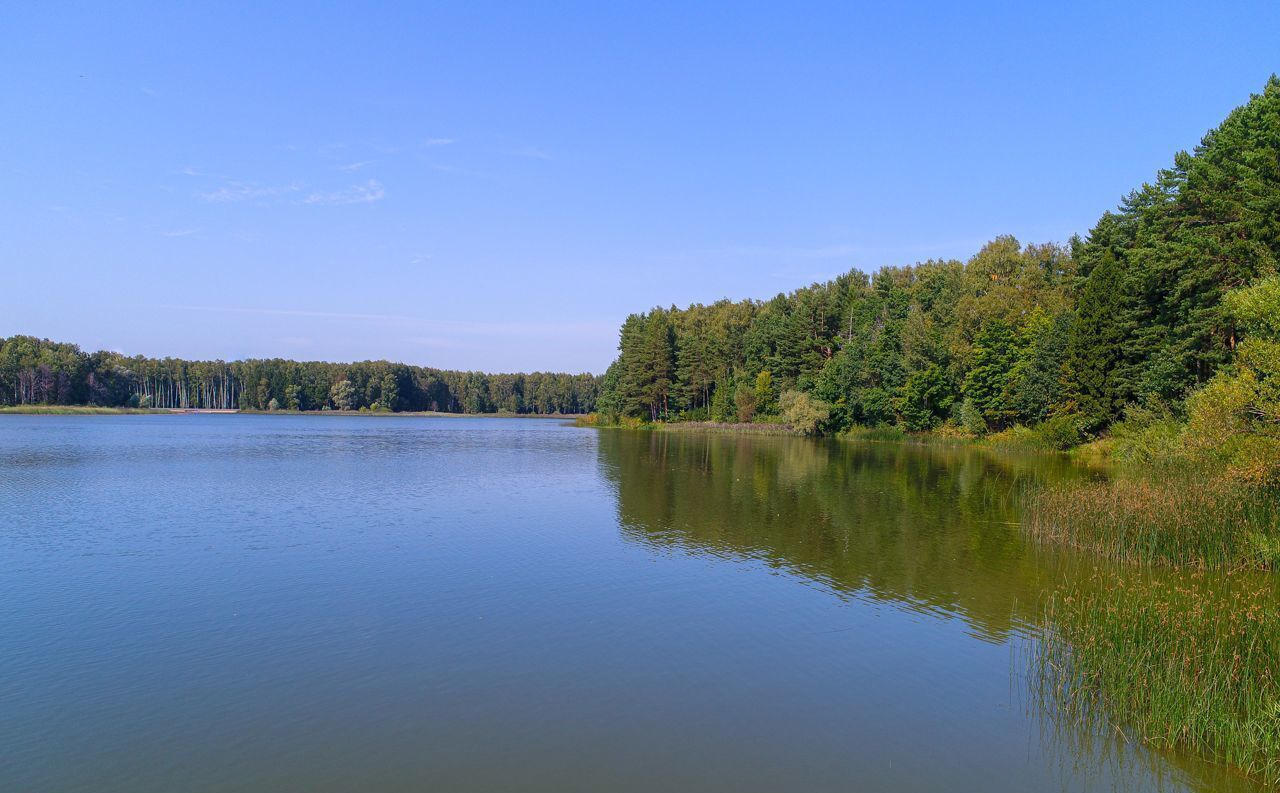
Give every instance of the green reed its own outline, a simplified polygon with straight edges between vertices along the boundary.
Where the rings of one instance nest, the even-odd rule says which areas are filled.
[[[1038,697],[1052,718],[1078,724],[1107,723],[1155,747],[1189,751],[1230,765],[1269,784],[1280,784],[1280,595],[1269,577],[1203,573],[1153,576],[1135,572],[1128,576],[1100,572],[1093,580],[1050,596],[1045,608],[1046,628],[1033,656]]]
[[[1038,540],[1078,548],[1118,560],[1200,568],[1231,569],[1244,567],[1270,569],[1280,566],[1280,493],[1274,488],[1240,482],[1221,476],[1207,476],[1191,470],[1165,470],[1156,475],[1130,476],[1109,481],[1077,482],[1043,489],[1030,493],[1023,521],[1030,534]]]

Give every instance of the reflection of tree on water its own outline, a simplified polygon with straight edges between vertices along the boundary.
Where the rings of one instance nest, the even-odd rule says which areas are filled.
[[[1062,456],[995,453],[980,448],[814,441],[785,437],[655,432],[606,431],[599,433],[599,467],[616,488],[620,523],[625,537],[646,545],[733,558],[753,558],[821,583],[837,594],[883,600],[910,609],[956,616],[966,621],[980,639],[1015,642],[1021,649],[1034,644],[1034,632],[1016,629],[1036,625],[1044,593],[1069,581],[1085,586],[1102,561],[1039,547],[1025,538],[1018,525],[1019,503],[1027,486],[1089,474]],[[1104,729],[1059,719],[1033,696],[1026,706],[1042,714],[1043,743],[1064,771],[1064,785],[1106,770],[1112,780],[1131,779],[1138,789],[1250,791],[1257,788],[1229,772],[1177,754],[1142,750]],[[1015,662],[1013,672],[1026,684],[1028,669]]]
[[[601,433],[599,447],[604,471],[616,482],[622,531],[637,541],[656,546],[675,546],[716,555],[758,558],[826,584],[838,592],[895,601],[916,609],[956,614],[967,620],[979,635],[999,640],[1018,622],[1032,617],[1039,593],[1056,571],[1056,558],[1029,545],[1017,527],[1017,504],[1022,487],[1031,482],[1080,475],[1066,460],[1050,456],[995,455],[973,448],[808,441],[791,438],[613,431]]]

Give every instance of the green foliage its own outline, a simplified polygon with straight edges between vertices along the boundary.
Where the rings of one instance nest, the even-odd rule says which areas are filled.
[[[1129,405],[1122,420],[1111,427],[1111,436],[1114,442],[1114,457],[1121,462],[1149,467],[1180,459],[1184,452],[1182,438],[1185,422],[1175,415],[1167,404],[1163,403]]]
[[[394,411],[398,409],[400,400],[399,393],[399,386],[397,380],[393,374],[390,372],[383,376],[380,385],[380,389],[379,404],[382,409]]]
[[[1227,294],[1224,303],[1246,332],[1253,334],[1239,343],[1236,363],[1218,373],[1205,387],[1191,396],[1187,403],[1188,421],[1185,444],[1194,456],[1210,459],[1226,466],[1231,476],[1247,481],[1273,485],[1280,484],[1280,277],[1272,276],[1260,280],[1252,286]]]
[[[1021,354],[1015,329],[1003,320],[996,319],[985,325],[975,339],[972,354],[972,365],[965,379],[963,390],[964,396],[979,412],[989,427],[1003,428],[1008,425],[1015,416],[1011,388],[1013,372]]]
[[[1102,273],[1108,289],[1084,289],[1079,306],[1082,317],[1112,314],[1117,289],[1122,286],[1130,302],[1128,316],[1113,315],[1116,322],[1126,323],[1121,336],[1126,360],[1117,378],[1130,378],[1132,391],[1179,401],[1232,359],[1236,340],[1232,317],[1221,301],[1226,291],[1275,271],[1280,264],[1280,173],[1275,161],[1280,139],[1280,81],[1273,76],[1259,95],[1231,113],[1219,127],[1209,132],[1192,153],[1178,153],[1171,168],[1161,171],[1153,182],[1132,193],[1117,213],[1106,215],[1078,252],[1085,272],[1111,258],[1123,277]],[[1114,386],[1093,394],[1097,404],[1081,405],[1081,409],[1105,417],[1119,414]],[[1109,345],[1102,354],[1119,360]]]
[[[289,410],[316,410],[331,407],[347,410],[366,408],[375,402],[392,410],[475,412],[503,409],[516,413],[582,413],[594,408],[602,379],[587,374],[575,375],[551,373],[501,374],[449,371],[372,361],[347,364],[282,360],[198,361],[128,357],[112,352],[83,353],[77,346],[24,336],[0,338],[0,406],[38,404],[120,406],[159,408],[269,409],[272,400]]]
[[[600,422],[604,424],[616,424],[623,413],[623,408],[619,385],[620,377],[620,366],[616,360],[607,369],[601,380],[601,384],[599,396],[596,400],[596,409],[601,416]]]
[[[759,371],[755,378],[753,392],[757,414],[772,414],[778,409],[778,400],[774,390],[774,384],[771,372],[767,369]]]
[[[736,412],[736,417],[739,422],[746,423],[752,421],[757,408],[755,390],[740,386],[735,388],[734,397]]]
[[[828,419],[830,414],[830,406],[806,393],[794,390],[788,390],[783,393],[779,401],[779,411],[783,419],[795,431],[806,436],[816,434]]]
[[[898,410],[902,426],[909,431],[925,431],[937,427],[950,412],[954,399],[954,395],[941,367],[935,364],[930,364],[924,368],[912,373],[907,378],[898,401]]]
[[[330,390],[329,398],[334,408],[338,410],[352,410],[355,406],[355,390],[353,385],[350,380],[343,379],[332,386]]]
[[[1108,249],[1086,282],[1071,330],[1068,345],[1066,367],[1070,393],[1075,410],[1081,414],[1090,428],[1101,427],[1118,414],[1133,395],[1126,374],[1125,346],[1132,330],[1129,320],[1131,310],[1120,263]]]
[[[734,392],[731,379],[726,375],[716,381],[710,407],[710,419],[715,422],[730,422],[736,417],[736,410],[734,398]]]
[[[1280,275],[1271,275],[1257,281],[1250,287],[1231,291],[1224,295],[1224,305],[1229,313],[1247,334],[1274,340],[1280,340]]]
[[[617,400],[624,414],[656,421],[679,411],[678,396],[673,390],[677,373],[676,360],[676,329],[672,322],[671,313],[661,309],[656,309],[648,314],[630,316],[622,327],[619,348],[617,390]],[[688,383],[683,390],[688,391]]]
[[[1062,451],[1070,449],[1078,445],[1083,438],[1082,421],[1077,415],[1062,414],[1049,418],[1035,427],[1033,432],[1039,442],[1044,446],[1051,449]]]
[[[908,267],[886,267],[870,278],[858,271],[766,301],[722,302],[679,309],[659,309],[627,318],[620,335],[617,379],[606,378],[601,404],[618,404],[621,413],[651,420],[694,416],[705,405],[712,420],[727,421],[768,416],[777,409],[778,393],[799,390],[830,405],[827,430],[895,424],[914,430],[935,428],[951,415],[975,355],[981,365],[1000,365],[991,375],[1017,379],[1018,387],[1003,385],[991,422],[999,427],[1019,417],[1035,421],[1048,416],[1059,394],[1064,343],[1061,331],[1073,299],[1076,277],[1069,250],[1059,246],[1021,246],[1013,237],[1001,237],[968,262],[930,261]],[[998,363],[975,338],[985,327],[1005,328],[1014,342]]]
[[[1064,402],[1063,369],[1066,362],[1068,340],[1073,317],[1068,312],[1050,316],[1037,306],[1029,316],[1020,334],[1021,355],[1011,372],[1010,395],[1010,406],[1020,420],[1033,425],[1050,417]]]
[[[958,413],[958,420],[960,424],[967,432],[980,437],[988,431],[987,422],[982,412],[972,399],[966,398],[961,402]]]

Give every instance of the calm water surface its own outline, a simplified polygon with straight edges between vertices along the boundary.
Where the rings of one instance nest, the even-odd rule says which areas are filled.
[[[582,429],[543,420],[238,416],[0,417],[0,790],[7,791],[1052,791],[1254,790],[1244,782],[1180,757],[1154,754],[1110,739],[1055,730],[1029,697],[1025,659],[1042,593],[1093,564],[1028,546],[1016,528],[1016,489],[1029,480],[1084,475],[1056,458],[998,458],[972,450]]]

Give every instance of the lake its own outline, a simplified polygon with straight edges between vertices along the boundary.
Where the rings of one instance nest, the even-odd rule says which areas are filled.
[[[1036,702],[1026,663],[1045,591],[1093,569],[1095,561],[1028,544],[1018,528],[1018,491],[1028,483],[1090,474],[1055,456],[998,455],[978,449],[578,428],[554,420],[396,417],[146,415],[142,416],[0,416],[0,791],[891,791],[1256,790],[1241,779],[1190,760],[1057,724]]]

